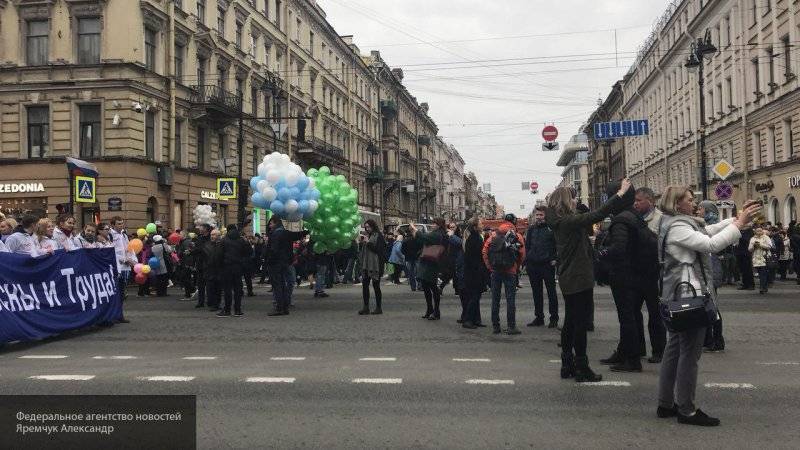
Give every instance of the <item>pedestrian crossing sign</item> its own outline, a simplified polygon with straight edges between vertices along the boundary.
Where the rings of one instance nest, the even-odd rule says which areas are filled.
[[[229,200],[237,198],[236,178],[217,178],[217,195],[218,199],[223,200]]]
[[[91,177],[77,176],[75,178],[75,201],[81,203],[96,203],[96,179]]]

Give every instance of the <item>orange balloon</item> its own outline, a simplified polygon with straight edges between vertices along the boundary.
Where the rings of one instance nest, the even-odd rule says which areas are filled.
[[[134,252],[134,253],[138,254],[142,251],[143,247],[143,242],[139,239],[132,239],[129,243],[128,248],[129,250]]]

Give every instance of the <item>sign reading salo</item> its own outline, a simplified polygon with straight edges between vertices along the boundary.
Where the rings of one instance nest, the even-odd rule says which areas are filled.
[[[29,183],[10,183],[0,184],[0,193],[19,193],[40,192],[44,192],[45,190],[43,183],[31,182]]]

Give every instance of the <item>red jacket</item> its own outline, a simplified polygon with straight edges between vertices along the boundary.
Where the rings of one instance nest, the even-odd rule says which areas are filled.
[[[498,231],[493,232],[491,236],[485,241],[482,252],[483,262],[490,271],[494,272],[494,270],[491,266],[489,260],[489,250],[492,242],[497,236],[499,231],[501,238],[505,236],[508,232],[515,229],[514,225],[508,222],[505,222],[498,227]],[[517,260],[511,269],[505,271],[505,273],[516,274],[518,273],[519,268],[525,259],[525,250],[524,239],[521,234],[515,231],[518,240],[521,246]]]

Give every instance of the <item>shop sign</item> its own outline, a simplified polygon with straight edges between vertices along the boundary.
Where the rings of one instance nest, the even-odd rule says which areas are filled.
[[[0,193],[20,193],[39,192],[43,192],[45,191],[43,183],[35,182],[29,182],[25,183],[10,183],[0,184]]]
[[[800,175],[793,175],[795,176],[788,177],[789,187],[793,189],[800,188]]]
[[[117,197],[112,197],[108,199],[108,211],[122,211],[122,205],[123,203],[121,198]]]
[[[765,183],[756,183],[755,186],[755,190],[760,193],[764,193],[769,192],[774,188],[774,184],[772,180],[770,180]]]
[[[204,199],[211,200],[218,200],[218,197],[216,192],[215,191],[211,191],[201,190],[200,193],[200,197]]]

